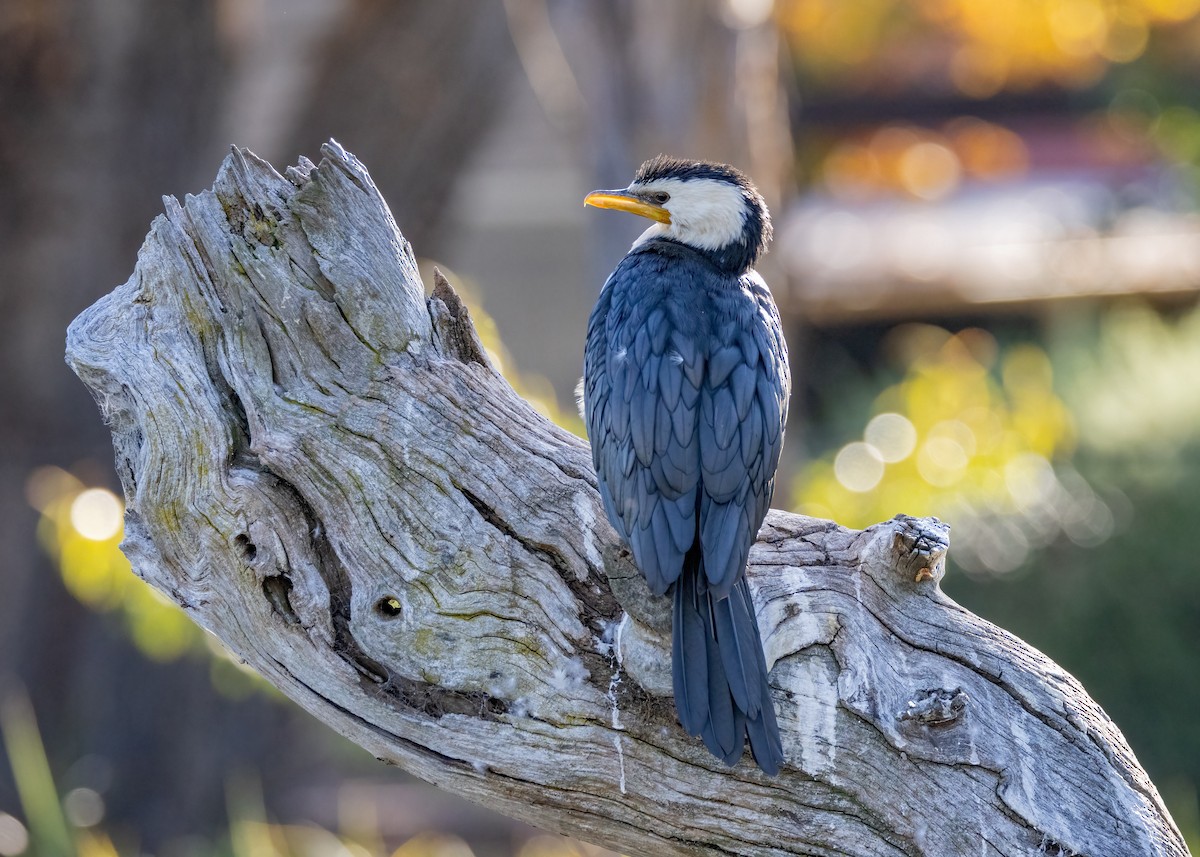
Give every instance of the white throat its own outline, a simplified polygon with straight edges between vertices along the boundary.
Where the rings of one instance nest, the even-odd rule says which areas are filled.
[[[635,240],[631,246],[631,250],[657,238],[670,236],[670,228],[667,224],[659,223],[654,223],[649,227]]]

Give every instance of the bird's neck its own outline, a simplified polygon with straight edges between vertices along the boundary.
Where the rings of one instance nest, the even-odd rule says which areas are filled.
[[[643,232],[633,243],[630,248],[631,253],[649,242],[667,237],[669,227],[665,224],[659,223],[654,223]]]
[[[666,241],[687,247],[710,262],[714,267],[733,276],[739,276],[752,268],[758,254],[758,250],[738,241],[716,248],[698,246],[674,234],[668,224],[656,223],[644,231],[632,245],[630,252],[635,251],[654,241]]]

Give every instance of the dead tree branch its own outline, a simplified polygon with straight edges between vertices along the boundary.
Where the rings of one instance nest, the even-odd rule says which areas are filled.
[[[360,162],[331,142],[319,167],[303,160],[284,177],[246,150],[231,153],[210,192],[165,202],[130,280],[78,317],[68,333],[68,361],[93,392],[111,429],[128,507],[124,548],[136,570],[300,705],[383,760],[519,819],[639,855],[1186,855],[1182,838],[1118,730],[1072,677],[1024,643],[962,609],[939,591],[948,533],[938,521],[900,517],[860,532],[791,514],[770,514],[750,569],[789,766],[773,780],[746,762],[728,770],[677,726],[670,697],[667,600],[651,599],[603,516],[585,444],[537,415],[490,366],[461,303],[443,280],[427,300],[409,247]]]

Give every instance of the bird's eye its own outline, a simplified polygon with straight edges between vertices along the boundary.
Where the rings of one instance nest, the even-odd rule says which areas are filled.
[[[664,204],[670,200],[670,194],[664,191],[656,191],[658,192],[653,192],[649,195],[652,201],[660,205]]]

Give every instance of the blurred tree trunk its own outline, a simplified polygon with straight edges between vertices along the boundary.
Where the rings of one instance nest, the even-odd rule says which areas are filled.
[[[105,0],[11,0],[0,7],[0,339],[0,542],[5,550],[0,577],[0,695],[18,681],[30,691],[51,758],[60,774],[84,753],[119,759],[107,798],[112,826],[138,829],[144,846],[172,835],[199,830],[223,817],[224,771],[233,759],[249,765],[276,752],[287,736],[277,707],[263,699],[237,706],[215,695],[202,661],[162,666],[147,662],[109,618],[92,613],[69,596],[34,538],[37,515],[24,498],[24,484],[32,468],[51,463],[74,469],[87,481],[115,485],[108,434],[90,418],[91,398],[62,362],[62,333],[73,316],[124,277],[163,194],[197,190],[210,163],[225,151],[225,142],[213,139],[227,81],[215,4],[208,0]],[[16,809],[7,761],[0,757],[0,808]],[[106,764],[89,766],[101,782]],[[185,729],[191,738],[181,742],[175,729]]]
[[[157,205],[158,192],[182,185],[176,165],[190,160],[154,157],[164,147],[195,151],[200,129],[211,116],[214,87],[190,61],[194,54],[214,55],[215,45],[205,44],[204,3],[55,3],[21,0],[5,5],[0,26],[0,220],[0,365],[0,398],[6,405],[0,425],[4,473],[0,525],[7,554],[1,570],[6,596],[0,604],[0,675],[26,672],[53,678],[37,667],[67,648],[83,619],[72,604],[64,604],[32,539],[35,516],[23,499],[22,483],[30,466],[103,455],[104,435],[77,419],[89,407],[88,398],[60,361],[57,330],[119,277],[139,242],[138,232]],[[165,74],[153,53],[170,41],[172,24],[188,41],[176,47],[173,73]],[[51,612],[29,610],[30,603],[45,603],[50,594],[57,600],[54,626],[37,633]]]
[[[739,17],[730,3],[679,0],[507,0],[511,8],[544,5],[579,88],[581,116],[570,124],[582,132],[580,143],[597,187],[607,187],[627,182],[640,162],[658,152],[734,163],[751,173],[774,211],[792,190],[792,150],[778,39],[772,19],[750,20]],[[627,248],[627,234],[614,219],[598,220],[598,276],[602,277]],[[766,274],[773,274],[768,256]],[[768,279],[782,283],[780,275]]]
[[[304,151],[318,141],[333,137],[371,162],[378,186],[392,203],[394,214],[406,237],[423,254],[437,257],[444,218],[455,180],[501,110],[516,63],[502,4],[467,0],[355,0],[340,29],[329,38],[311,96],[293,135],[297,151]]]
[[[17,680],[29,689],[53,762],[60,773],[87,752],[119,760],[108,795],[109,825],[137,829],[142,848],[223,822],[225,778],[232,766],[259,767],[267,789],[316,757],[295,732],[308,727],[308,719],[261,697],[236,704],[215,695],[204,660],[157,666],[144,659],[110,618],[92,613],[70,597],[35,541],[36,514],[23,494],[30,470],[43,464],[74,468],[87,482],[115,484],[108,435],[92,418],[91,398],[62,362],[62,334],[71,318],[126,276],[149,221],[161,210],[161,195],[193,192],[208,184],[210,164],[222,157],[230,140],[219,139],[240,49],[250,49],[236,28],[240,17],[214,0],[104,0],[10,0],[0,6],[0,364],[0,541],[5,547],[0,584],[0,695]],[[406,189],[397,212],[409,234],[432,248],[453,178],[489,125],[513,63],[501,6],[470,4],[360,1],[345,14],[346,26],[334,34],[296,135],[298,152],[331,135],[346,138],[374,159],[383,184]],[[0,809],[17,806],[6,760],[0,755]]]

